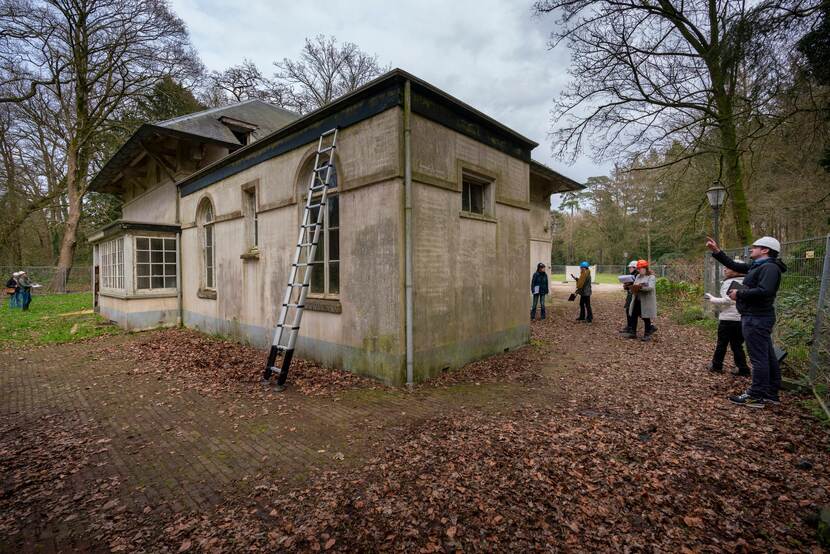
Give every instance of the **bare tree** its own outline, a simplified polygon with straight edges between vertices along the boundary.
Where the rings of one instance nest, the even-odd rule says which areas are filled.
[[[388,70],[388,68],[379,66],[377,55],[370,55],[360,50],[356,44],[347,42],[340,46],[334,37],[317,36],[312,39],[307,38],[299,58],[295,60],[284,59],[274,64],[277,68],[275,76],[276,82],[284,86],[285,92],[284,106],[300,113],[306,113],[322,107],[337,98],[354,90]]]
[[[738,2],[731,0],[690,0],[682,3],[669,0],[540,0],[534,5],[537,13],[559,13],[560,30],[552,34],[552,46],[565,41],[572,53],[571,82],[556,103],[554,113],[558,155],[575,156],[590,143],[594,158],[636,157],[651,150],[665,151],[678,140],[686,150],[672,161],[680,161],[699,154],[713,155],[722,161],[723,178],[730,193],[733,214],[739,238],[746,243],[752,237],[742,157],[753,140],[763,136],[791,114],[779,110],[778,101],[789,83],[790,56],[804,19],[814,13],[818,0],[763,0],[759,2]]]
[[[201,73],[201,66],[190,45],[186,29],[182,21],[172,13],[164,0],[41,0],[28,3],[26,11],[12,13],[12,22],[23,28],[40,28],[39,32],[25,43],[25,54],[33,65],[50,70],[50,82],[38,88],[44,95],[42,121],[62,133],[65,169],[66,216],[58,259],[57,279],[61,279],[71,270],[90,169],[102,131],[125,105],[137,97],[146,94],[166,74],[184,75]]]
[[[223,71],[212,71],[208,78],[208,103],[214,106],[251,99],[258,99],[282,106],[286,103],[286,87],[275,81],[263,76],[256,64],[246,59],[241,64],[230,67]]]

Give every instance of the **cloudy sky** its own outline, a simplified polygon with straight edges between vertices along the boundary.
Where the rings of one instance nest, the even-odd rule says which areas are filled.
[[[239,63],[245,58],[252,60],[269,76],[273,71],[272,63],[285,57],[296,59],[306,37],[321,33],[334,36],[341,42],[355,42],[364,51],[378,55],[381,64],[404,69],[457,97],[540,144],[533,153],[534,158],[581,182],[590,176],[608,173],[610,164],[597,165],[585,157],[570,166],[551,157],[551,143],[548,136],[552,101],[567,81],[568,54],[564,46],[552,52],[546,44],[553,25],[552,17],[534,17],[530,0],[379,1],[375,0],[285,2],[276,0],[251,0],[232,2],[224,0],[172,0],[173,9],[188,25],[194,43],[209,70],[220,70]]]

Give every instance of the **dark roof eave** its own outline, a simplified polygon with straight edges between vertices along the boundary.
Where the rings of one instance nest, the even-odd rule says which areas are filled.
[[[120,220],[116,220],[91,233],[88,242],[93,244],[110,237],[120,234],[125,231],[131,230],[136,231],[143,231],[169,233],[178,233],[181,229],[181,225],[171,224],[161,224],[155,223]]]
[[[572,191],[583,190],[586,186],[562,174],[539,162],[532,160],[530,166],[531,174],[542,178],[550,184],[550,190],[549,194],[553,194]]]
[[[240,144],[227,142],[150,123],[144,123],[130,137],[110,158],[90,182],[89,190],[97,192],[113,192],[108,189],[111,184],[111,180],[133,161],[137,155],[144,151],[143,140],[155,134],[159,134],[176,138],[192,140],[198,142],[213,143],[233,149],[238,149]]]

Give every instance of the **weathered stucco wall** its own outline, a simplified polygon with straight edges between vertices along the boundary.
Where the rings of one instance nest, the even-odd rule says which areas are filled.
[[[176,197],[177,193],[175,184],[168,179],[164,181],[122,205],[122,219],[129,221],[150,222],[164,224],[176,224]],[[147,220],[148,214],[152,214],[152,219]]]
[[[398,384],[404,379],[402,252],[402,170],[400,162],[400,109],[385,112],[340,132],[338,140],[341,272],[339,298],[331,298],[324,309],[335,309],[342,313],[305,310],[297,355]],[[273,158],[181,199],[183,308],[185,325],[224,334],[262,346],[270,343],[296,245],[306,182],[299,183],[301,170],[316,148],[316,143]],[[200,297],[199,288],[202,272],[202,256],[195,211],[204,197],[210,197],[216,214],[216,299]],[[242,214],[243,186],[256,182],[259,190],[259,260],[244,260],[239,258],[245,251],[245,220]]]
[[[530,178],[530,262],[529,266],[528,285],[538,263],[542,262],[548,267],[551,262],[551,254],[552,236],[550,226],[550,196],[541,186],[535,186],[534,179]],[[546,270],[550,276],[549,266]]]
[[[476,359],[527,343],[529,339],[528,313],[529,305],[527,274],[529,255],[529,165],[416,115],[413,119],[414,229],[414,298],[415,370],[419,380],[435,374],[446,367],[453,368]],[[461,168],[468,168],[494,178],[495,202],[484,218],[461,214]]]
[[[178,309],[176,296],[139,298],[134,297],[127,299],[109,296],[102,292],[99,296],[99,312],[103,317],[116,322],[122,327],[128,330],[135,331],[177,325]]]

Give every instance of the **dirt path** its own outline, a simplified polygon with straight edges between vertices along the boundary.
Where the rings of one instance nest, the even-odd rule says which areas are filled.
[[[724,397],[744,385],[730,377],[703,372],[712,344],[702,332],[660,320],[657,338],[651,343],[621,339],[616,332],[623,316],[616,293],[596,297],[595,324],[573,323],[575,306],[557,297],[546,321],[534,323],[532,346],[483,361],[410,392],[356,383],[316,396],[295,388],[282,395],[269,394],[246,381],[213,388],[190,372],[160,371],[155,351],[136,357],[144,340],[153,350],[163,344],[147,335],[108,338],[54,348],[0,354],[0,462],[3,472],[0,529],[0,550],[164,550],[261,548],[372,550],[518,550],[560,548],[584,551],[634,549],[770,550],[773,546],[806,551],[815,545],[807,518],[828,500],[828,436],[791,395],[777,408],[753,412],[728,405]],[[240,364],[260,354],[230,349],[227,357],[239,356]]]

